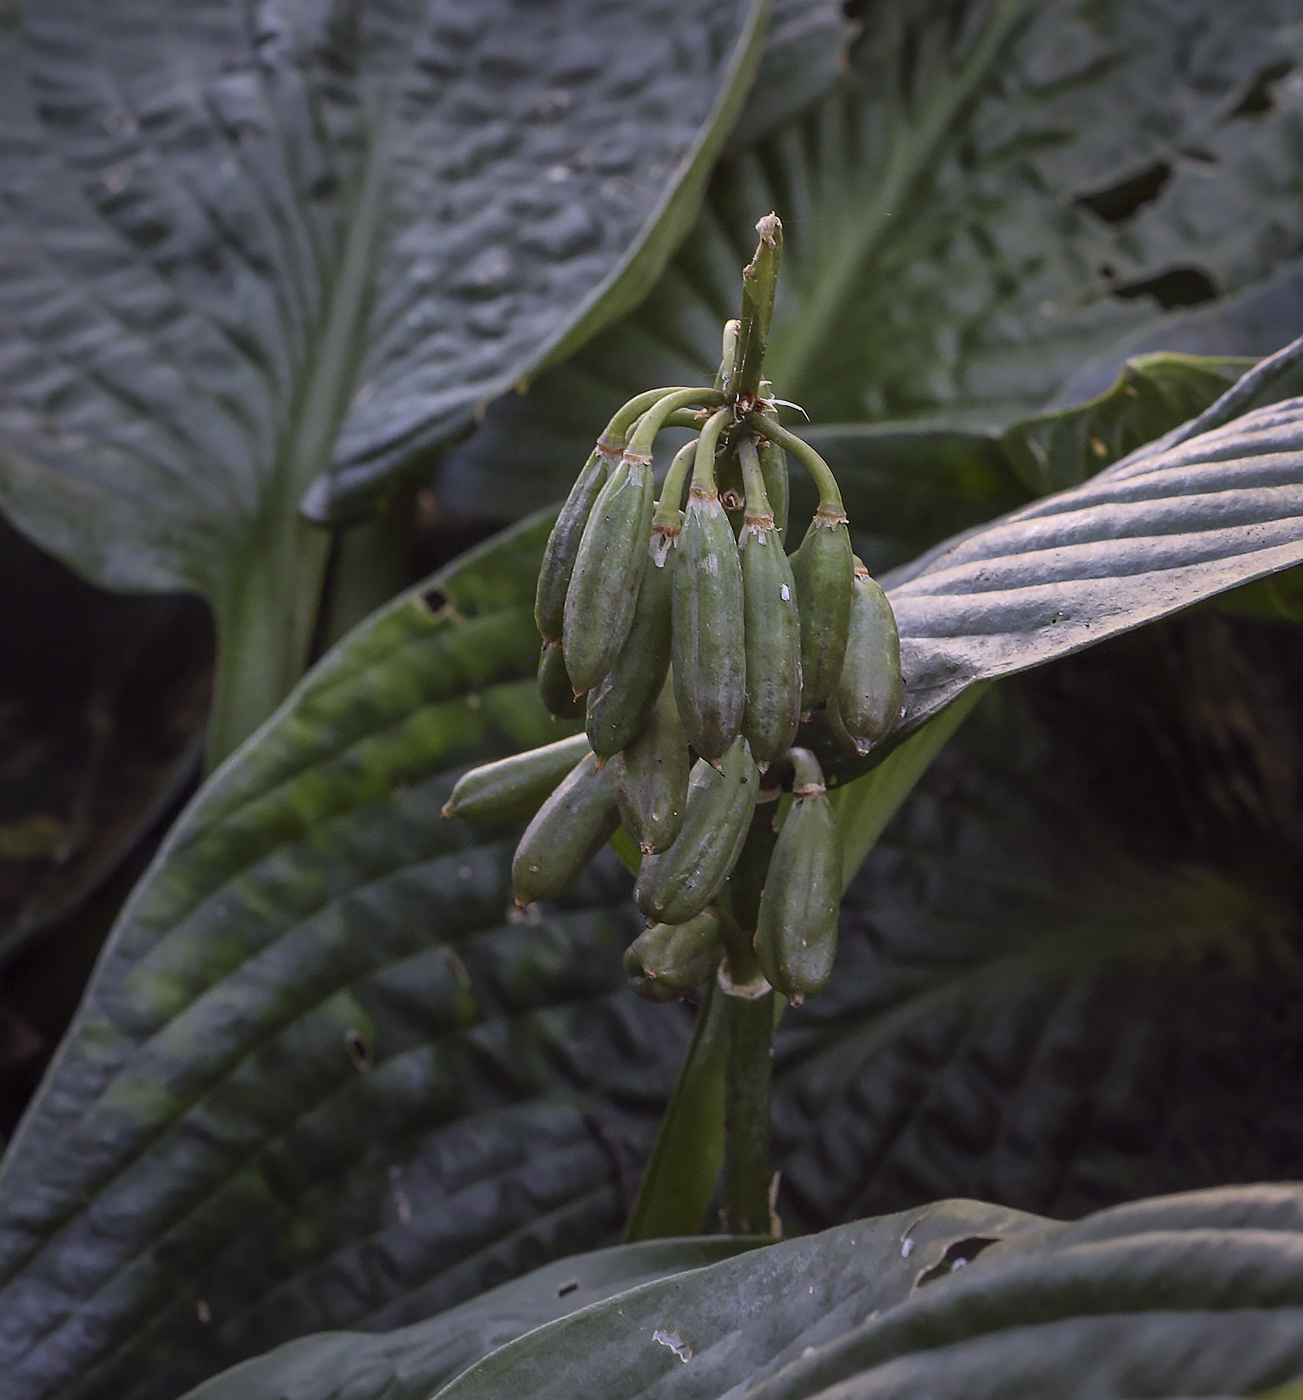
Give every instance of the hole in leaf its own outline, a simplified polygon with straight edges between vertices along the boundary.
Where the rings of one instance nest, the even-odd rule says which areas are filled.
[[[371,1069],[374,1062],[371,1048],[360,1031],[350,1027],[344,1034],[345,1045],[351,1060],[358,1071],[364,1073]]]
[[[1292,71],[1293,65],[1290,60],[1282,58],[1265,65],[1255,77],[1239,102],[1228,114],[1228,119],[1255,117],[1270,111],[1275,107],[1275,86]]]
[[[1098,191],[1077,196],[1073,202],[1090,211],[1107,223],[1118,223],[1132,216],[1140,209],[1156,200],[1172,176],[1172,167],[1166,161],[1159,161]]]
[[[577,1278],[564,1283],[559,1286],[556,1291],[556,1297],[561,1298],[569,1296],[580,1289],[580,1282]]]
[[[436,614],[451,604],[447,596],[439,587],[433,587],[421,594],[421,601],[432,614]]]
[[[966,1266],[988,1247],[998,1242],[994,1237],[971,1237],[956,1242],[948,1247],[942,1259],[936,1264],[921,1273],[916,1281],[915,1287],[921,1287]]]
[[[1208,273],[1197,267],[1188,266],[1170,269],[1147,279],[1117,286],[1113,290],[1113,295],[1121,299],[1128,300],[1147,295],[1153,297],[1165,309],[1198,304],[1216,299],[1220,290]]]

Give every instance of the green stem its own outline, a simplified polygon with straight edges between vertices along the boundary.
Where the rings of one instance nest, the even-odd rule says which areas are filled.
[[[680,504],[689,467],[695,458],[696,442],[689,442],[678,450],[666,475],[652,525],[654,531],[677,535],[681,522]]]
[[[771,1052],[774,1017],[774,993],[767,988],[760,996],[725,995],[728,1047],[725,1081],[724,1146],[724,1223],[727,1234],[770,1235],[770,1114]]]
[[[724,1158],[724,1088],[728,1042],[726,998],[712,979],[699,1008],[694,1035],[661,1127],[626,1233],[627,1241],[688,1235],[701,1232]]]
[[[661,395],[640,417],[625,450],[628,455],[650,458],[656,437],[678,410],[703,405],[714,407],[722,402],[724,397],[721,391],[703,388],[660,391]]]
[[[244,561],[233,561],[227,594],[213,605],[219,644],[206,762],[210,771],[262,724],[300,679],[307,666],[330,543],[329,531],[303,521],[296,512],[287,511],[271,518],[256,536]]]
[[[410,487],[394,493],[375,516],[337,531],[328,572],[319,635],[322,650],[327,649],[408,585],[415,532],[415,490]]]
[[[672,394],[680,395],[690,391],[685,387],[672,387],[645,391],[628,400],[612,417],[598,440],[597,450],[602,450],[616,455],[624,448],[630,431],[638,420],[664,398]],[[691,392],[709,392],[699,390]]]
[[[715,454],[723,429],[733,421],[732,409],[720,409],[708,420],[695,444],[695,459],[691,486],[694,491],[714,492],[716,488],[714,465]]]
[[[772,379],[783,386],[783,392],[800,400],[820,350],[834,342],[833,327],[855,301],[855,285],[863,269],[892,227],[892,216],[900,214],[915,186],[930,176],[937,166],[938,148],[992,73],[1031,7],[1028,0],[997,0],[985,29],[974,44],[961,67],[936,84],[930,98],[914,119],[912,132],[893,143],[887,165],[876,178],[867,208],[856,207],[830,246],[820,250],[817,262],[819,270],[814,290],[790,321],[784,319],[781,336],[775,340],[769,368]],[[908,104],[903,100],[899,109],[908,111]]]
[[[747,423],[753,430],[797,457],[811,474],[819,493],[818,513],[824,516],[846,520],[840,488],[829,466],[813,447],[771,419],[753,413],[748,415]]]
[[[750,437],[743,437],[737,446],[744,484],[747,524],[762,530],[772,529],[774,525],[774,515],[769,503],[755,443]]]
[[[732,389],[740,403],[747,407],[751,406],[759,394],[782,252],[782,224],[774,213],[759,220],[756,226],[760,239],[753,260],[743,271],[742,314],[738,334],[736,356],[737,371]]]

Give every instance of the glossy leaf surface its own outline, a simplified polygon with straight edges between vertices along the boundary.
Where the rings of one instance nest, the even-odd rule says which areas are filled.
[[[535,1332],[481,1362],[441,1393],[449,1400],[566,1397],[579,1388],[601,1399],[746,1396],[751,1400],[807,1400],[811,1397],[1093,1396],[1131,1394],[1161,1397],[1242,1395],[1291,1378],[1303,1363],[1303,1208],[1298,1187],[1256,1187],[1138,1203],[1066,1226],[1009,1217],[972,1203],[944,1202],[911,1214],[857,1223],[636,1290]]]
[[[345,1326],[389,1327],[426,1315],[552,1257],[609,1239],[624,1221],[635,1164],[648,1150],[690,1028],[683,1015],[629,997],[619,958],[636,929],[625,875],[613,860],[597,865],[560,908],[513,913],[508,877],[515,832],[476,833],[438,812],[467,764],[556,737],[534,691],[535,637],[529,599],[549,521],[528,523],[382,611],[321,663],[259,737],[206,784],[122,914],[59,1059],[11,1146],[0,1183],[0,1368],[5,1396],[171,1397],[213,1370],[303,1332]]]
[[[942,544],[886,580],[899,625],[910,723],[934,713],[971,683],[1039,665],[1303,561],[1303,400],[1289,398],[1161,450],[1146,448],[1085,482]]]

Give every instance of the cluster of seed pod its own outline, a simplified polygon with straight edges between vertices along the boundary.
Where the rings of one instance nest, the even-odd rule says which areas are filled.
[[[841,838],[818,763],[809,749],[794,746],[802,719],[821,706],[835,735],[860,754],[882,739],[899,719],[902,693],[897,633],[889,601],[854,555],[834,474],[811,447],[779,425],[775,403],[758,377],[782,232],[772,215],[757,226],[762,240],[743,284],[768,283],[762,311],[726,327],[724,360],[715,388],[669,388],[637,396],[612,417],[562,508],[545,552],[537,590],[541,694],[556,719],[585,719],[585,734],[475,770],[459,782],[444,812],[478,822],[531,818],[512,863],[516,897],[521,904],[556,898],[621,826],[643,852],[633,897],[649,923],[624,960],[635,991],[655,1001],[685,996],[745,939],[768,983],[795,1004],[822,987],[832,967],[841,883]],[[818,508],[791,558],[785,549],[789,451],[809,469],[819,490]],[[675,455],[656,501],[652,467],[654,442],[669,427],[691,427],[698,435]],[[780,828],[775,801],[787,788],[793,797]]]

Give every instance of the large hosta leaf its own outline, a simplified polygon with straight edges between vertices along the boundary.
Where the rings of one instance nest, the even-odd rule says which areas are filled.
[[[548,521],[528,523],[380,613],[325,659],[259,736],[204,787],[123,913],[52,1073],[13,1142],[0,1179],[0,1390],[7,1400],[52,1396],[169,1398],[210,1371],[306,1331],[345,1326],[390,1327],[428,1314],[557,1255],[605,1242],[619,1227],[690,1029],[681,1012],[640,1003],[625,990],[619,958],[636,922],[619,862],[599,863],[561,907],[515,915],[508,888],[513,832],[478,835],[438,811],[465,765],[556,736],[535,695],[531,595]]]
[[[487,1357],[440,1393],[447,1400],[506,1400],[523,1395],[560,1400],[581,1390],[599,1400],[747,1397],[751,1400],[876,1400],[880,1397],[1055,1397],[1242,1395],[1288,1380],[1303,1369],[1303,1194],[1298,1187],[1259,1187],[1136,1203],[1063,1227],[1028,1216],[1011,1220],[971,1203],[946,1202],[913,1214],[865,1221],[639,1288],[533,1332]]]
[[[327,5],[235,0],[46,0],[7,9],[0,32],[3,210],[0,214],[0,502],[26,533],[97,581],[117,588],[198,588],[218,604],[305,491],[319,519],[373,490],[415,453],[467,425],[477,406],[638,299],[684,230],[713,156],[746,92],[763,31],[763,3],[635,3],[414,0]]]
[[[780,1211],[790,1228],[815,1229],[957,1193],[1065,1217],[1142,1195],[1229,1182],[1293,1177],[1303,1146],[1303,944],[1297,851],[1303,836],[1300,717],[1294,698],[1303,682],[1303,639],[1291,624],[1241,623],[1204,610],[1146,628],[1058,663],[1001,682],[977,709],[869,858],[847,898],[836,971],[825,993],[783,1021],[776,1059],[776,1138],[784,1171]]]
[[[999,425],[1040,407],[1091,358],[1122,337],[1150,333],[1145,349],[1162,349],[1162,326],[1185,324],[1153,299],[1235,294],[1256,287],[1303,252],[1294,216],[1298,179],[1294,150],[1300,95],[1294,86],[1258,82],[1291,60],[1293,9],[1285,0],[1246,0],[1231,11],[1214,0],[1185,5],[1178,16],[1164,0],[1059,0],[1038,6],[1010,0],[895,0],[865,8],[863,31],[844,80],[805,115],[719,165],[696,230],[641,308],[520,397],[493,404],[483,427],[446,461],[440,488],[450,505],[489,515],[526,511],[563,495],[607,414],[626,396],[654,383],[698,382],[715,371],[721,321],[737,312],[739,267],[753,248],[755,219],[776,207],[788,236],[768,366],[780,395],[800,401],[818,423],[907,419]],[[1268,297],[1230,351],[1266,355],[1298,334],[1298,297]],[[1221,220],[1215,258],[1188,212],[1195,198]],[[1226,353],[1228,347],[1203,342],[1201,354]],[[1121,366],[1086,393],[1101,392]]]
[[[192,1392],[194,1400],[306,1400],[423,1400],[478,1359],[528,1331],[614,1295],[659,1278],[695,1270],[764,1244],[765,1240],[718,1236],[652,1241],[615,1247],[560,1261],[410,1327],[380,1334],[326,1333],[300,1339],[217,1377]]]

